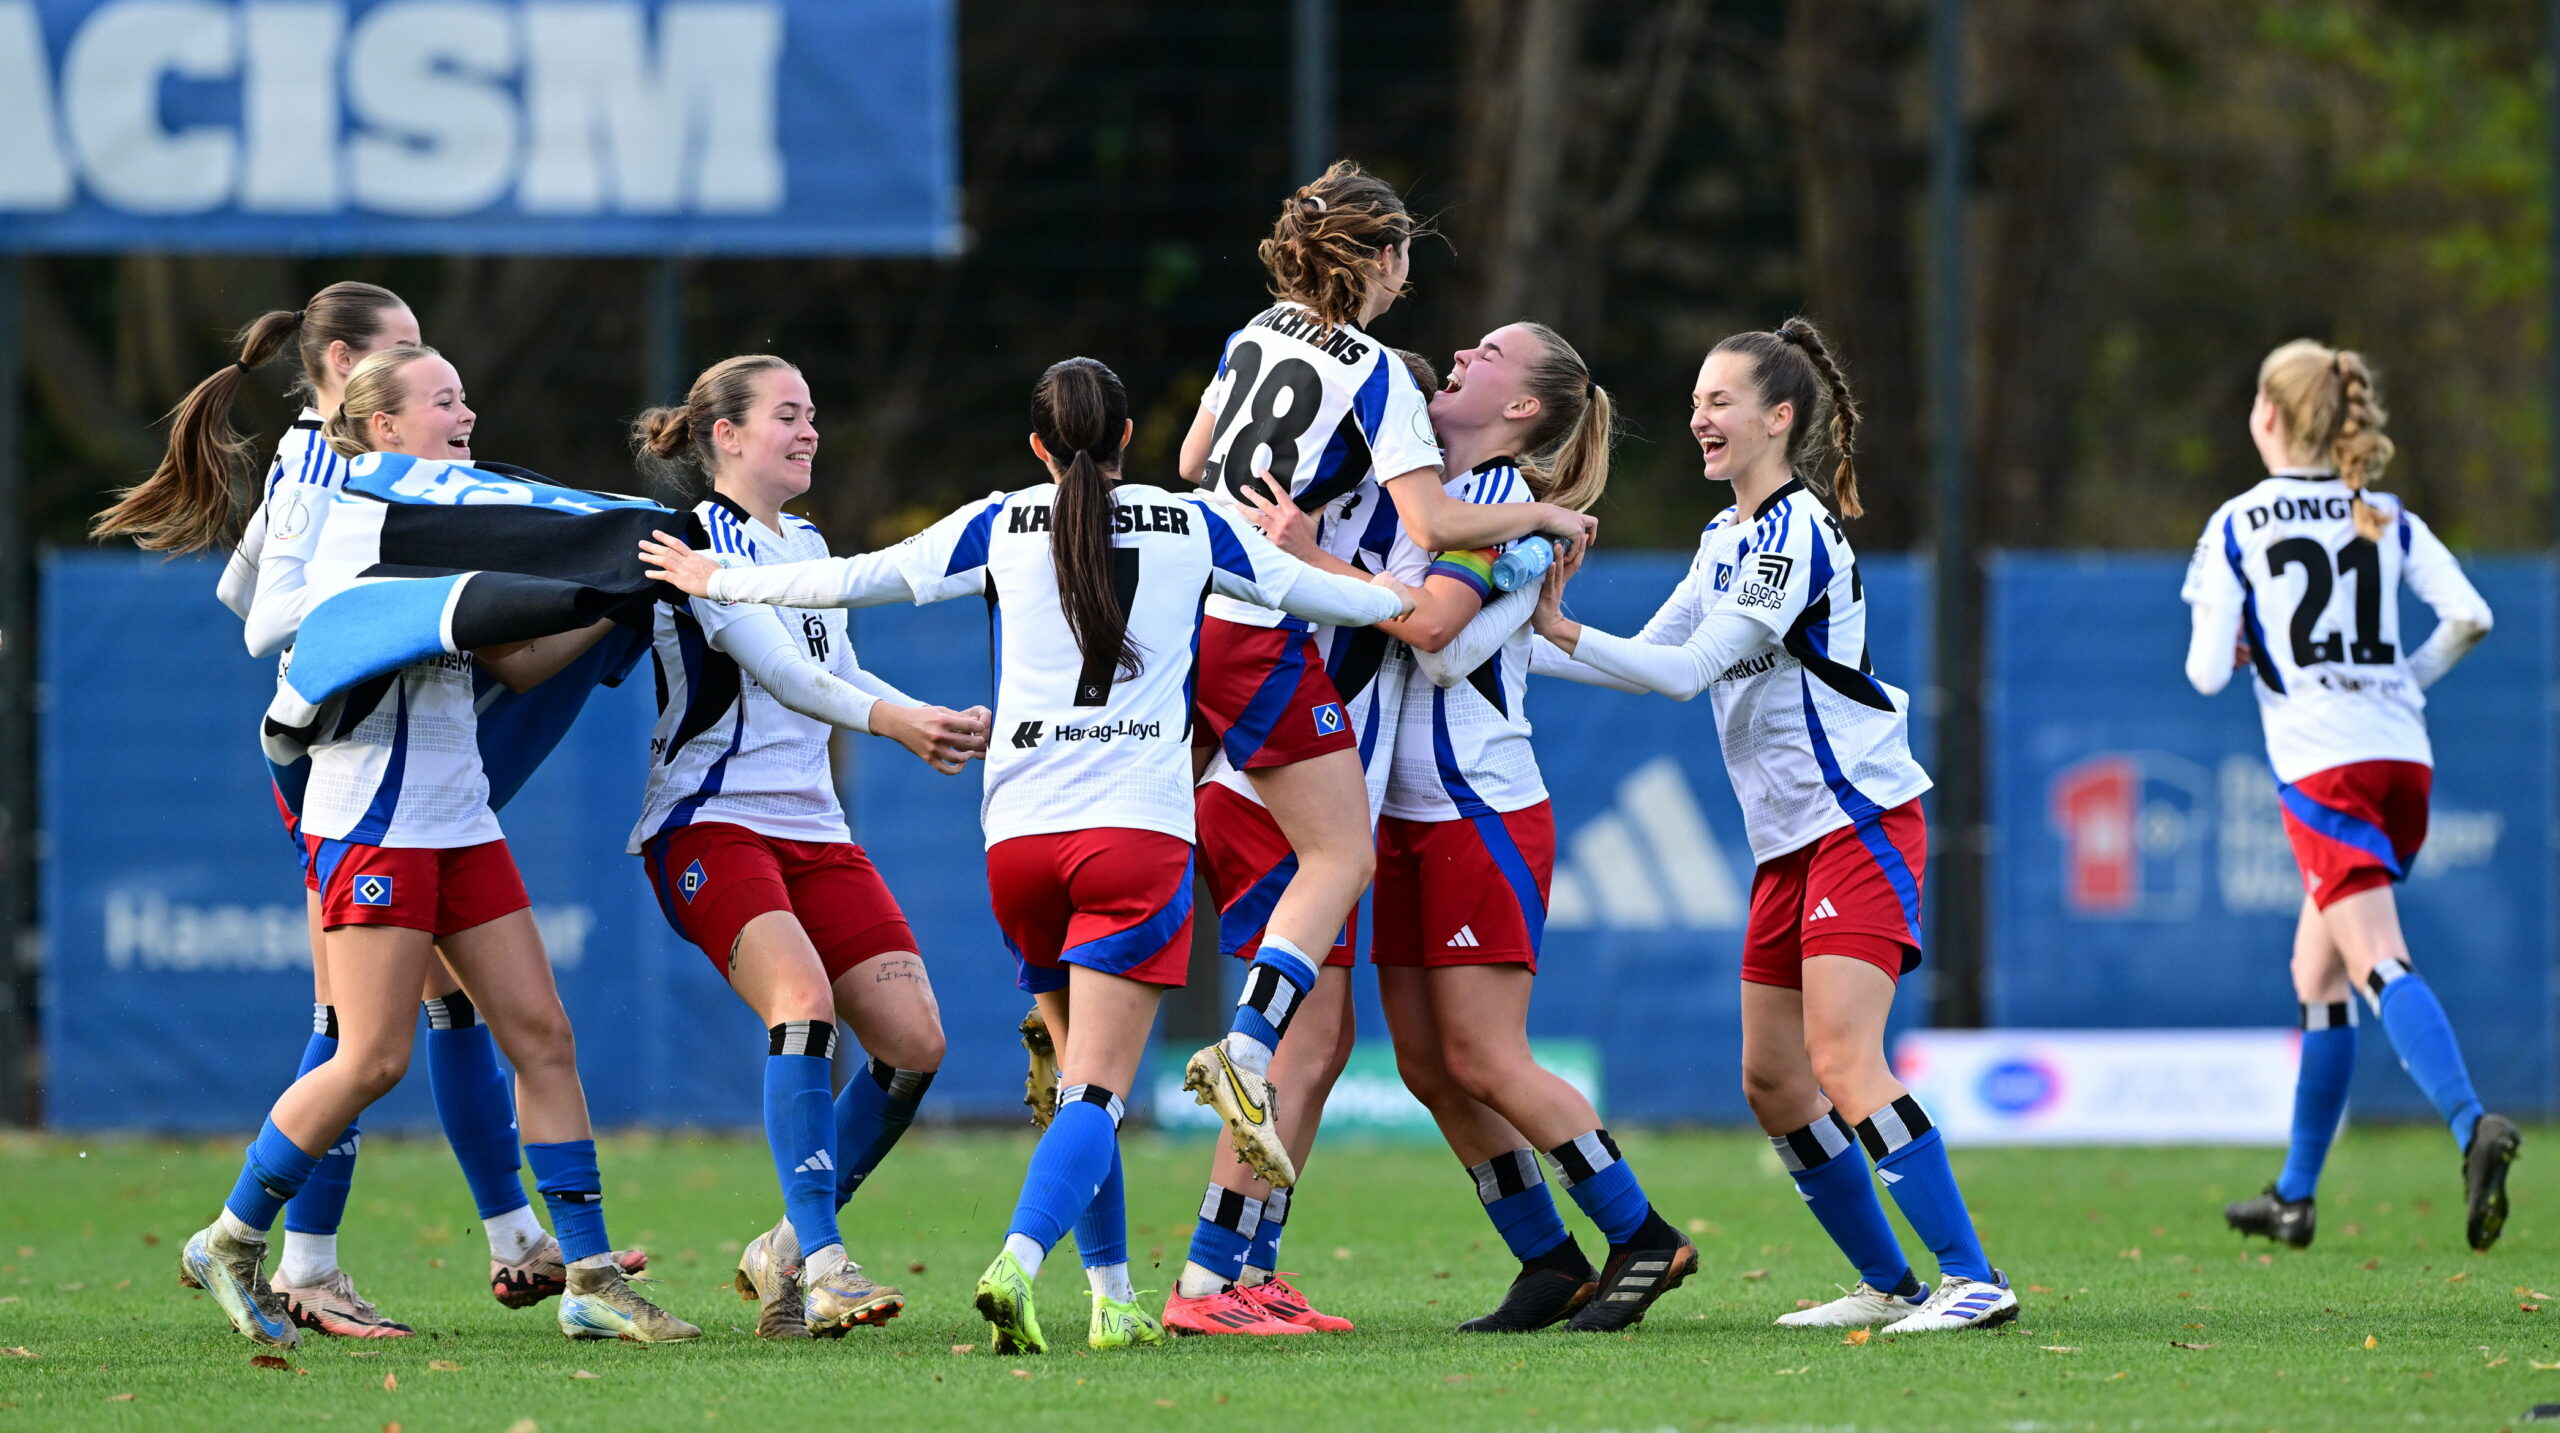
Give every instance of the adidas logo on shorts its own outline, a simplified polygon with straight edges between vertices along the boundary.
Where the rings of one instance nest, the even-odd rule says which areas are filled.
[[[1445,948],[1480,948],[1481,942],[1472,931],[1471,926],[1462,926],[1456,934],[1445,944]]]
[[[1826,897],[1819,902],[1806,918],[1808,922],[1825,918],[1836,917],[1838,913],[1830,900]]]

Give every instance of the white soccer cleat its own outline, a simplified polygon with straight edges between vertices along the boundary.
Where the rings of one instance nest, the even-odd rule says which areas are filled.
[[[1905,1299],[1861,1281],[1841,1298],[1783,1315],[1774,1320],[1777,1326],[1805,1328],[1856,1328],[1892,1324],[1925,1306],[1928,1292],[1924,1284],[1920,1293]]]
[[[265,1240],[234,1236],[218,1222],[190,1236],[181,1253],[181,1284],[208,1292],[237,1332],[255,1343],[282,1348],[296,1347],[300,1330],[266,1278],[262,1266],[268,1247]]]
[[[741,1298],[760,1305],[755,1335],[766,1340],[797,1340],[812,1337],[806,1321],[800,1259],[796,1238],[787,1230],[787,1219],[750,1241],[741,1254],[733,1284]]]
[[[2021,1304],[2002,1273],[1995,1269],[1993,1281],[1984,1282],[1943,1274],[1937,1287],[1918,1309],[1881,1330],[1886,1335],[1925,1333],[1957,1329],[1995,1327],[2018,1318]]]
[[[567,1287],[557,1313],[562,1333],[573,1339],[614,1339],[651,1344],[689,1341],[701,1337],[700,1328],[664,1310],[632,1289],[620,1266],[587,1267],[573,1264],[567,1268]]]
[[[1183,1087],[1193,1093],[1198,1102],[1215,1110],[1226,1125],[1239,1158],[1267,1183],[1283,1189],[1294,1185],[1297,1176],[1294,1164],[1276,1128],[1276,1094],[1269,1079],[1232,1063],[1222,1042],[1205,1048],[1190,1057]]]

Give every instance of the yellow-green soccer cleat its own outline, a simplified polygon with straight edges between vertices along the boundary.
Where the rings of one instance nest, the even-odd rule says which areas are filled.
[[[1018,1030],[1029,1060],[1024,1103],[1030,1108],[1035,1128],[1045,1130],[1053,1120],[1057,1111],[1060,1073],[1054,1041],[1039,1009],[1035,1006],[1021,1021]]]
[[[785,1220],[757,1237],[742,1250],[733,1284],[742,1299],[760,1304],[755,1333],[758,1338],[779,1341],[806,1339],[812,1335],[806,1321],[799,1251]]]
[[[201,1289],[211,1295],[236,1331],[255,1343],[284,1348],[296,1347],[300,1333],[284,1304],[269,1284],[262,1267],[268,1245],[265,1240],[234,1237],[218,1222],[191,1236],[182,1249],[180,1283]]]
[[[1276,1093],[1268,1079],[1232,1064],[1222,1044],[1212,1044],[1193,1055],[1187,1064],[1183,1088],[1192,1092],[1199,1103],[1214,1109],[1225,1123],[1239,1158],[1262,1179],[1276,1187],[1293,1187],[1296,1176],[1295,1166],[1276,1129]]]
[[[1010,1250],[1001,1252],[989,1266],[976,1285],[975,1308],[990,1324],[995,1354],[1046,1353],[1046,1343],[1036,1315],[1032,1279]]]
[[[573,1339],[617,1339],[651,1344],[687,1341],[701,1337],[700,1328],[660,1308],[632,1289],[620,1266],[584,1267],[573,1264],[567,1268],[567,1287],[557,1314],[563,1334]]]
[[[1120,1301],[1089,1289],[1092,1306],[1088,1337],[1088,1345],[1097,1351],[1163,1343],[1165,1335],[1159,1322],[1135,1303]]]

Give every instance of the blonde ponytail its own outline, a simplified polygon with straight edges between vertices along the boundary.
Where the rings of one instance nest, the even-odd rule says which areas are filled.
[[[1541,404],[1537,421],[1523,437],[1517,464],[1540,499],[1583,513],[1598,503],[1607,485],[1615,436],[1611,396],[1592,380],[1584,359],[1560,334],[1544,324],[1524,320],[1511,325],[1532,335],[1542,347],[1528,366],[1525,387]]]
[[[2258,388],[2274,407],[2285,430],[2289,457],[2305,464],[2326,463],[2353,494],[2353,519],[2359,535],[2378,541],[2390,531],[2391,518],[2365,498],[2397,450],[2383,430],[2389,416],[2379,400],[2376,378],[2363,354],[2300,338],[2276,348],[2262,363]]]

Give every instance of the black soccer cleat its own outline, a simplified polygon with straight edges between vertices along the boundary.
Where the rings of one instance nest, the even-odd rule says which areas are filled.
[[[1694,1243],[1662,1220],[1657,1212],[1649,1212],[1643,1227],[1624,1245],[1613,1245],[1600,1278],[1598,1291],[1571,1317],[1568,1327],[1577,1332],[1602,1332],[1623,1330],[1641,1321],[1654,1301],[1680,1284],[1699,1264]]]
[[[2316,1233],[2315,1201],[2310,1198],[2294,1201],[2283,1200],[2277,1193],[2275,1185],[2270,1184],[2260,1196],[2226,1205],[2225,1214],[2227,1225],[2244,1235],[2259,1235],[2297,1249],[2310,1247]]]
[[[1459,1324],[1456,1331],[1480,1333],[1527,1333],[1547,1328],[1570,1317],[1587,1304],[1599,1289],[1599,1276],[1570,1238],[1555,1250],[1525,1262],[1495,1311]]]
[[[2521,1135],[2512,1121],[2498,1114],[2484,1114],[2478,1121],[2464,1156],[2467,1212],[2467,1234],[2470,1247],[2476,1251],[2487,1251],[2500,1237],[2510,1209],[2506,1189],[2507,1174],[2520,1149]]]

